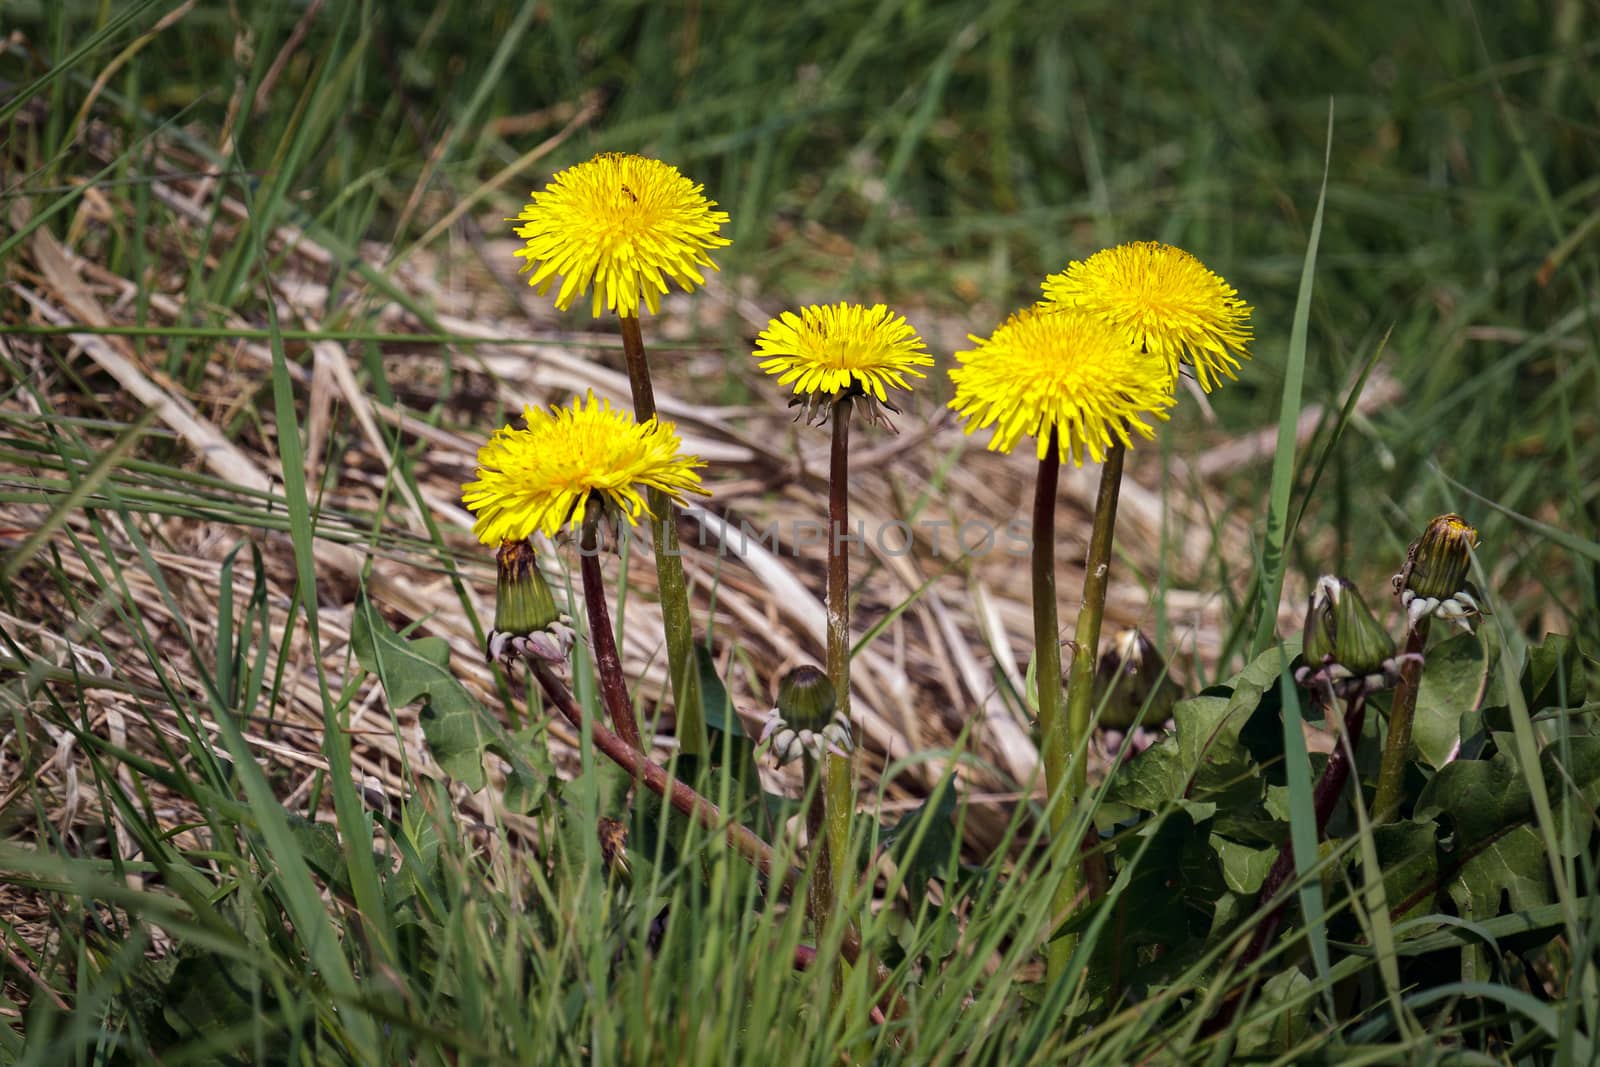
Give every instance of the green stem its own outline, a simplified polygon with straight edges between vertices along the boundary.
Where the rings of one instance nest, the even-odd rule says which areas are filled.
[[[698,756],[706,751],[706,736],[692,624],[672,502],[659,490],[649,491],[652,535],[669,671],[675,708],[677,737],[681,753]],[[657,412],[639,318],[625,315],[619,319],[636,420],[642,422],[655,417]]]
[[[837,712],[850,722],[849,570],[847,544],[842,541],[848,531],[848,458],[850,399],[842,398],[833,403],[829,506],[829,557],[827,607],[827,671],[835,691]],[[855,803],[852,758],[831,753],[825,754],[823,789],[832,901],[847,901],[853,879],[850,869],[849,826]]]
[[[1109,581],[1109,570],[1126,448],[1118,442],[1109,448],[1101,473],[1083,583],[1081,603],[1074,634],[1074,653],[1068,687],[1068,746],[1074,762],[1072,775],[1074,796],[1081,796],[1086,786],[1086,746],[1093,703],[1093,679]]]
[[[1056,433],[1052,430],[1045,455],[1039,462],[1033,510],[1032,590],[1040,746],[1046,774],[1048,819],[1053,843],[1060,849],[1069,831],[1073,804],[1069,796],[1060,796],[1070,788],[1067,735],[1063,718],[1061,647],[1056,591],[1055,548],[1055,510],[1060,464]],[[1070,861],[1052,899],[1052,927],[1066,917],[1078,889],[1079,871],[1076,861]],[[1057,938],[1048,945],[1048,979],[1053,983],[1063,976],[1072,951],[1071,938]]]
[[[1067,689],[1066,734],[1065,746],[1068,754],[1068,794],[1074,806],[1082,800],[1087,790],[1087,751],[1093,696],[1093,680],[1105,602],[1109,584],[1109,570],[1126,448],[1120,443],[1111,444],[1102,467],[1085,569],[1079,613],[1075,624],[1073,655]],[[1091,880],[1087,876],[1091,867],[1099,874],[1098,883],[1105,881],[1098,857],[1093,865],[1086,859],[1081,866],[1069,868],[1068,883],[1075,897],[1080,886]],[[1075,945],[1075,938],[1059,938],[1053,945],[1061,945],[1067,954]]]
[[[1373,823],[1387,822],[1397,814],[1401,803],[1404,772],[1412,741],[1414,711],[1421,680],[1423,662],[1421,657],[1432,621],[1424,616],[1407,634],[1400,680],[1392,698],[1388,721],[1388,731],[1381,759],[1372,811]]]

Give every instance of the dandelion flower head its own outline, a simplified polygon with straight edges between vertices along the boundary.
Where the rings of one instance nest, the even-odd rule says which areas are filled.
[[[1132,343],[1164,357],[1174,377],[1183,363],[1191,364],[1202,387],[1208,392],[1225,377],[1233,379],[1252,337],[1249,319],[1252,310],[1233,288],[1189,252],[1157,241],[1127,243],[1099,252],[1047,278],[1042,286],[1047,303],[1063,307],[1079,307],[1103,318],[1124,331]]]
[[[718,269],[707,252],[730,243],[719,231],[730,217],[702,194],[703,186],[692,182],[671,165],[635,155],[606,153],[560,172],[520,211],[515,232],[527,242],[515,255],[526,260],[524,271],[532,270],[528,283],[544,295],[559,277],[561,283],[554,305],[564,311],[593,287],[593,315],[598,318],[603,307],[626,317],[638,317],[640,303],[655,314],[670,279],[687,292],[706,282],[701,268]]]
[[[993,426],[989,450],[1009,453],[1023,435],[1035,436],[1038,459],[1046,457],[1053,430],[1060,458],[1082,466],[1085,455],[1099,463],[1115,441],[1132,446],[1130,431],[1146,438],[1154,437],[1154,427],[1141,416],[1164,420],[1173,400],[1174,379],[1163,357],[1131,346],[1125,333],[1103,319],[1083,311],[1039,305],[1013,315],[988,338],[970,337],[976,348],[955,353],[961,365],[950,372],[956,392],[949,406],[967,421],[966,433]]]
[[[886,387],[909,390],[908,376],[925,378],[915,367],[932,365],[933,359],[926,353],[924,343],[904,318],[880,304],[871,307],[842,303],[834,305],[806,306],[797,313],[786,310],[759,335],[754,353],[765,373],[778,376],[778,385],[792,385],[794,395],[819,394],[838,395],[854,385],[879,402],[888,403]]]
[[[681,505],[684,492],[705,493],[695,469],[705,465],[695,457],[682,455],[674,425],[654,419],[638,424],[630,412],[613,408],[589,392],[586,401],[575,397],[570,408],[524,408],[525,428],[503,427],[479,450],[476,480],[463,486],[463,503],[478,516],[472,532],[486,545],[521,539],[540,531],[552,537],[569,523],[578,527],[596,496],[636,525],[641,515],[652,515],[644,493],[656,488]]]

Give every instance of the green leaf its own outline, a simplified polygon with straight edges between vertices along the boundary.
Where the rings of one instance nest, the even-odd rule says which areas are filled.
[[[696,644],[695,649],[701,687],[703,713],[707,727],[737,738],[746,738],[740,719],[733,709],[733,705],[725,686],[718,673],[710,649],[701,644]]]
[[[1439,871],[1436,827],[1433,822],[1412,820],[1372,826],[1373,845],[1383,877],[1384,897],[1389,907],[1394,908],[1416,896],[1416,900],[1402,913],[1391,916],[1395,921],[1431,911],[1434,900],[1433,893],[1419,893],[1423,888],[1435,884]]]
[[[1395,953],[1402,957],[1414,957],[1463,946],[1476,946],[1491,942],[1498,945],[1502,939],[1525,945],[1542,943],[1564,926],[1564,904],[1553,903],[1533,909],[1515,912],[1480,922],[1468,922],[1457,917],[1437,914],[1420,916],[1406,923],[1407,928],[1425,930],[1416,936],[1409,936],[1396,942]],[[1371,945],[1351,943],[1334,943],[1343,951],[1370,956],[1375,951]],[[1580,908],[1588,903],[1588,897],[1575,902]]]
[[[1296,642],[1258,656],[1224,687],[1215,687],[1206,694],[1178,702],[1173,709],[1174,732],[1121,767],[1108,791],[1106,800],[1155,813],[1170,803],[1213,804],[1211,809],[1190,810],[1197,820],[1210,816],[1218,802],[1232,811],[1241,808],[1246,798],[1260,796],[1259,766],[1241,736],[1250,721],[1274,693],[1282,663],[1296,653]]]
[[[1485,686],[1489,664],[1476,634],[1464,633],[1443,642],[1428,651],[1414,711],[1413,737],[1422,760],[1437,770],[1449,762],[1461,739],[1461,721],[1464,714],[1475,709]]]
[[[1301,1042],[1309,1032],[1313,996],[1311,979],[1297,967],[1291,966],[1274,975],[1262,984],[1259,994],[1250,1011],[1250,1020],[1240,1027],[1234,1056],[1262,1056],[1287,1052]]]
[[[1554,902],[1555,898],[1548,860],[1540,835],[1531,825],[1519,825],[1488,843],[1464,862],[1450,882],[1448,891],[1461,916],[1470,920],[1493,919],[1508,911],[1524,911]]]
[[[345,893],[352,892],[348,865],[335,828],[329,824],[316,821],[289,811],[286,815],[289,829],[300,848],[305,860],[325,881],[330,887]]]
[[[449,776],[476,792],[486,784],[481,755],[489,735],[482,725],[486,717],[480,706],[448,669],[449,648],[442,638],[404,639],[390,629],[363,594],[355,602],[351,633],[351,648],[363,668],[378,676],[392,705],[403,706],[423,698],[427,699],[419,717],[432,757]]]
[[[1258,893],[1278,853],[1278,848],[1254,848],[1233,841],[1214,833],[1208,836],[1210,845],[1220,861],[1224,881],[1232,892],[1245,895],[1253,895]]]
[[[1528,712],[1532,714],[1548,708],[1566,708],[1583,704],[1587,697],[1587,670],[1580,649],[1570,637],[1562,634],[1547,634],[1542,642],[1530,650],[1521,681]]]
[[[510,764],[504,787],[504,803],[507,809],[522,814],[528,814],[538,809],[548,795],[551,781],[557,772],[549,754],[545,726],[538,724],[507,734],[515,750],[508,752],[499,741],[491,741],[487,747],[505,757]]]
[[[1296,430],[1301,412],[1315,267],[1324,219],[1334,128],[1333,104],[1330,98],[1326,135],[1323,177],[1303,262],[1284,369],[1283,390],[1280,403],[1278,432],[1270,478],[1265,542],[1262,547],[1257,626],[1251,650],[1257,656],[1269,651],[1275,640],[1275,627],[1287,564],[1285,550],[1290,532],[1287,528],[1290,502],[1294,481]]]
[[[237,1034],[241,1020],[255,1020],[267,1029],[259,1036],[272,1037],[278,1029],[269,1022],[277,1013],[277,1000],[271,984],[251,965],[218,954],[204,953],[182,957],[174,969],[166,988],[162,1016],[177,1038],[176,1047],[210,1038],[225,1039],[223,1035]],[[273,1057],[267,1062],[284,1063],[281,1058]]]
[[[448,669],[449,647],[441,638],[406,639],[392,631],[363,593],[356,600],[351,630],[351,647],[360,665],[377,675],[391,704],[402,706],[420,699],[426,701],[418,717],[431,754],[448,776],[475,791],[487,783],[482,754],[490,750],[509,763],[503,800],[509,810],[527,814],[546,799],[554,770],[539,729],[526,729],[514,735],[484,709]]]
[[[745,732],[725,686],[717,671],[710,648],[696,643],[695,650],[700,680],[703,714],[708,731],[707,769],[723,768],[733,776],[737,796],[754,802],[761,792],[759,773],[755,762],[755,745]],[[720,793],[720,783],[706,781],[698,768],[683,764],[680,756],[679,774],[714,796]],[[752,819],[761,805],[754,803],[746,806],[745,817]]]
[[[1427,784],[1417,802],[1416,818],[1420,820],[1447,814],[1454,824],[1456,850],[1469,849],[1503,829],[1527,821],[1534,812],[1529,784],[1508,752],[1499,751],[1488,760],[1456,760],[1445,767]],[[1545,786],[1550,795],[1563,796],[1573,786],[1584,791],[1600,780],[1600,737],[1574,737],[1569,740],[1570,763],[1559,766],[1560,753],[1552,746],[1541,751],[1539,759]]]

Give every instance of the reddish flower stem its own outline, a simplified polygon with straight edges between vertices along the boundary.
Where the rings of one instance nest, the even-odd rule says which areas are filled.
[[[590,631],[590,640],[599,676],[603,700],[618,735],[636,750],[642,752],[644,748],[629,698],[605,598],[600,564],[597,531],[601,509],[593,500],[580,535],[580,565]]]

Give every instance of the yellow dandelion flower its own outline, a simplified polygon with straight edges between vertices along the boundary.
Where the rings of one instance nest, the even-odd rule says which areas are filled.
[[[793,385],[794,395],[841,393],[855,385],[879,402],[887,403],[886,386],[910,390],[906,376],[925,377],[916,367],[933,365],[922,340],[904,318],[880,304],[870,307],[841,303],[836,305],[810,306],[780,314],[758,337],[754,353],[766,374],[779,376],[778,385]]]
[[[1150,439],[1155,429],[1140,417],[1145,414],[1164,421],[1166,408],[1172,405],[1174,380],[1163,357],[1131,346],[1124,332],[1100,318],[1082,311],[1038,305],[1013,315],[987,339],[969,336],[976,349],[955,353],[962,365],[949,373],[956,387],[950,406],[967,421],[966,433],[995,425],[988,449],[1009,453],[1024,433],[1037,437],[1037,458],[1045,458],[1052,429],[1056,432],[1059,457],[1081,466],[1085,455],[1100,463],[1114,439],[1131,447],[1130,430]]]
[[[1163,356],[1175,377],[1182,362],[1192,363],[1202,388],[1208,392],[1225,377],[1233,379],[1253,335],[1248,321],[1252,310],[1227,283],[1187,251],[1156,241],[1126,243],[1069,264],[1065,271],[1049,276],[1042,286],[1048,304],[1082,308],[1107,319],[1125,331],[1134,344]]]
[[[553,536],[567,524],[580,526],[595,495],[636,524],[641,515],[652,515],[644,491],[655,487],[681,505],[685,491],[705,494],[695,469],[705,465],[695,457],[679,455],[680,442],[673,424],[651,419],[640,425],[628,411],[613,409],[607,401],[596,399],[591,390],[585,402],[575,397],[570,409],[524,407],[525,428],[503,427],[478,451],[477,480],[463,485],[463,503],[478,516],[472,532],[486,545],[526,538],[538,530]]]
[[[519,213],[516,234],[527,242],[515,255],[528,260],[523,270],[534,270],[528,281],[542,296],[560,276],[555,306],[563,311],[594,285],[593,316],[598,317],[603,306],[625,317],[638,317],[640,301],[654,314],[670,279],[687,292],[706,282],[700,268],[718,269],[706,251],[730,244],[718,231],[730,218],[703,195],[703,188],[666,163],[630,154],[607,153],[558,173]]]

